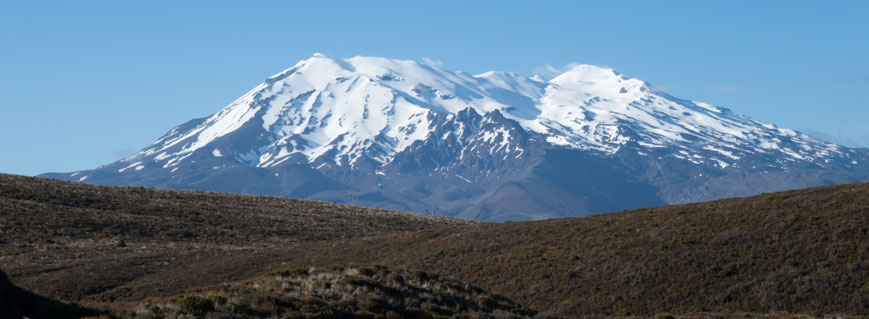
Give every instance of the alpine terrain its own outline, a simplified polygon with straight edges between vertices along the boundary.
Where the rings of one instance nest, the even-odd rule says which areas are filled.
[[[217,113],[182,124],[134,156],[91,170],[48,174],[42,176],[98,184],[220,191],[298,197],[373,207],[492,221],[552,218],[748,195],[798,188],[869,180],[869,151],[827,143],[792,130],[754,120],[718,106],[677,98],[652,90],[648,84],[599,66],[577,65],[550,80],[503,72],[489,72],[477,75],[449,71],[413,61],[370,57],[339,59],[317,54],[270,78]]]

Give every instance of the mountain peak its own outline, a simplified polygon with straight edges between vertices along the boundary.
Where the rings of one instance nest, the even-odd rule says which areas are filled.
[[[586,84],[591,83],[599,84],[600,83],[607,83],[633,81],[643,82],[636,79],[628,78],[611,68],[600,66],[585,64],[572,64],[565,71],[551,80],[550,82],[559,83],[581,82]]]
[[[576,64],[570,66],[566,71],[549,81],[549,82],[567,90],[575,92],[583,92],[606,99],[626,101],[623,103],[630,103],[648,97],[651,93],[648,84],[641,80],[627,77],[610,68],[586,64]]]
[[[618,76],[621,75],[612,68],[604,66],[588,64],[576,63],[572,63],[567,66],[565,72],[573,72],[596,73],[601,73],[610,74]]]
[[[318,52],[311,55],[313,56],[306,59],[299,61],[296,65],[306,66],[329,65],[338,65],[343,68],[347,68],[348,64],[342,59],[329,56]]]

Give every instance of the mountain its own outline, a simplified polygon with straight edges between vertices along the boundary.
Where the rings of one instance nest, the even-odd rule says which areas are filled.
[[[679,99],[651,89],[649,84],[602,67],[579,64],[550,80],[503,72],[489,72],[477,75],[450,71],[412,61],[367,57],[339,59],[317,54],[270,78],[217,113],[182,124],[133,156],[92,170],[45,174],[41,176],[90,183],[220,191],[298,197],[357,205],[493,221],[551,218],[747,195],[780,190],[869,180],[869,151],[830,144],[792,130],[757,121],[710,104]]]
[[[137,319],[154,317],[153,306],[168,314],[188,296],[215,301],[221,296],[244,309],[267,313],[255,317],[265,318],[282,309],[304,309],[305,299],[329,309],[354,312],[361,307],[430,309],[434,306],[473,310],[473,303],[447,301],[459,299],[485,305],[479,294],[502,295],[527,309],[556,315],[536,318],[667,318],[667,313],[697,318],[864,318],[869,306],[869,183],[831,186],[700,203],[651,208],[585,217],[523,222],[488,223],[377,210],[287,198],[95,185],[0,174],[0,266],[19,287],[49,298],[72,301],[94,309],[118,308],[138,311]],[[0,276],[0,310],[6,288]],[[444,297],[442,302],[425,303],[425,299]],[[726,315],[735,312],[751,312],[751,316]],[[696,312],[721,312],[725,315],[701,315]]]

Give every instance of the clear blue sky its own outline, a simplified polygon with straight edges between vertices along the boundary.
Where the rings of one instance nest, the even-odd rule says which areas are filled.
[[[512,71],[531,75],[547,64],[557,68],[572,62],[604,65],[648,82],[677,97],[709,102],[767,122],[819,135],[847,145],[869,145],[869,1],[719,1],[604,1],[584,3],[577,1],[462,1],[394,1],[320,1],[304,4],[288,1],[0,1],[0,172],[32,175],[45,172],[87,169],[106,164],[148,145],[177,124],[214,113],[268,77],[317,52],[339,57],[369,55],[418,60],[427,57],[442,62],[445,69],[480,73],[491,70]]]

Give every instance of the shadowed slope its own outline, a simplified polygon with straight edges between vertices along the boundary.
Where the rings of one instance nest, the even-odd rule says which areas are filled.
[[[7,277],[4,272],[0,269],[0,319],[25,318],[78,318],[83,316],[96,315],[100,312],[93,310],[79,307],[79,306],[63,303],[43,297],[15,286]]]

